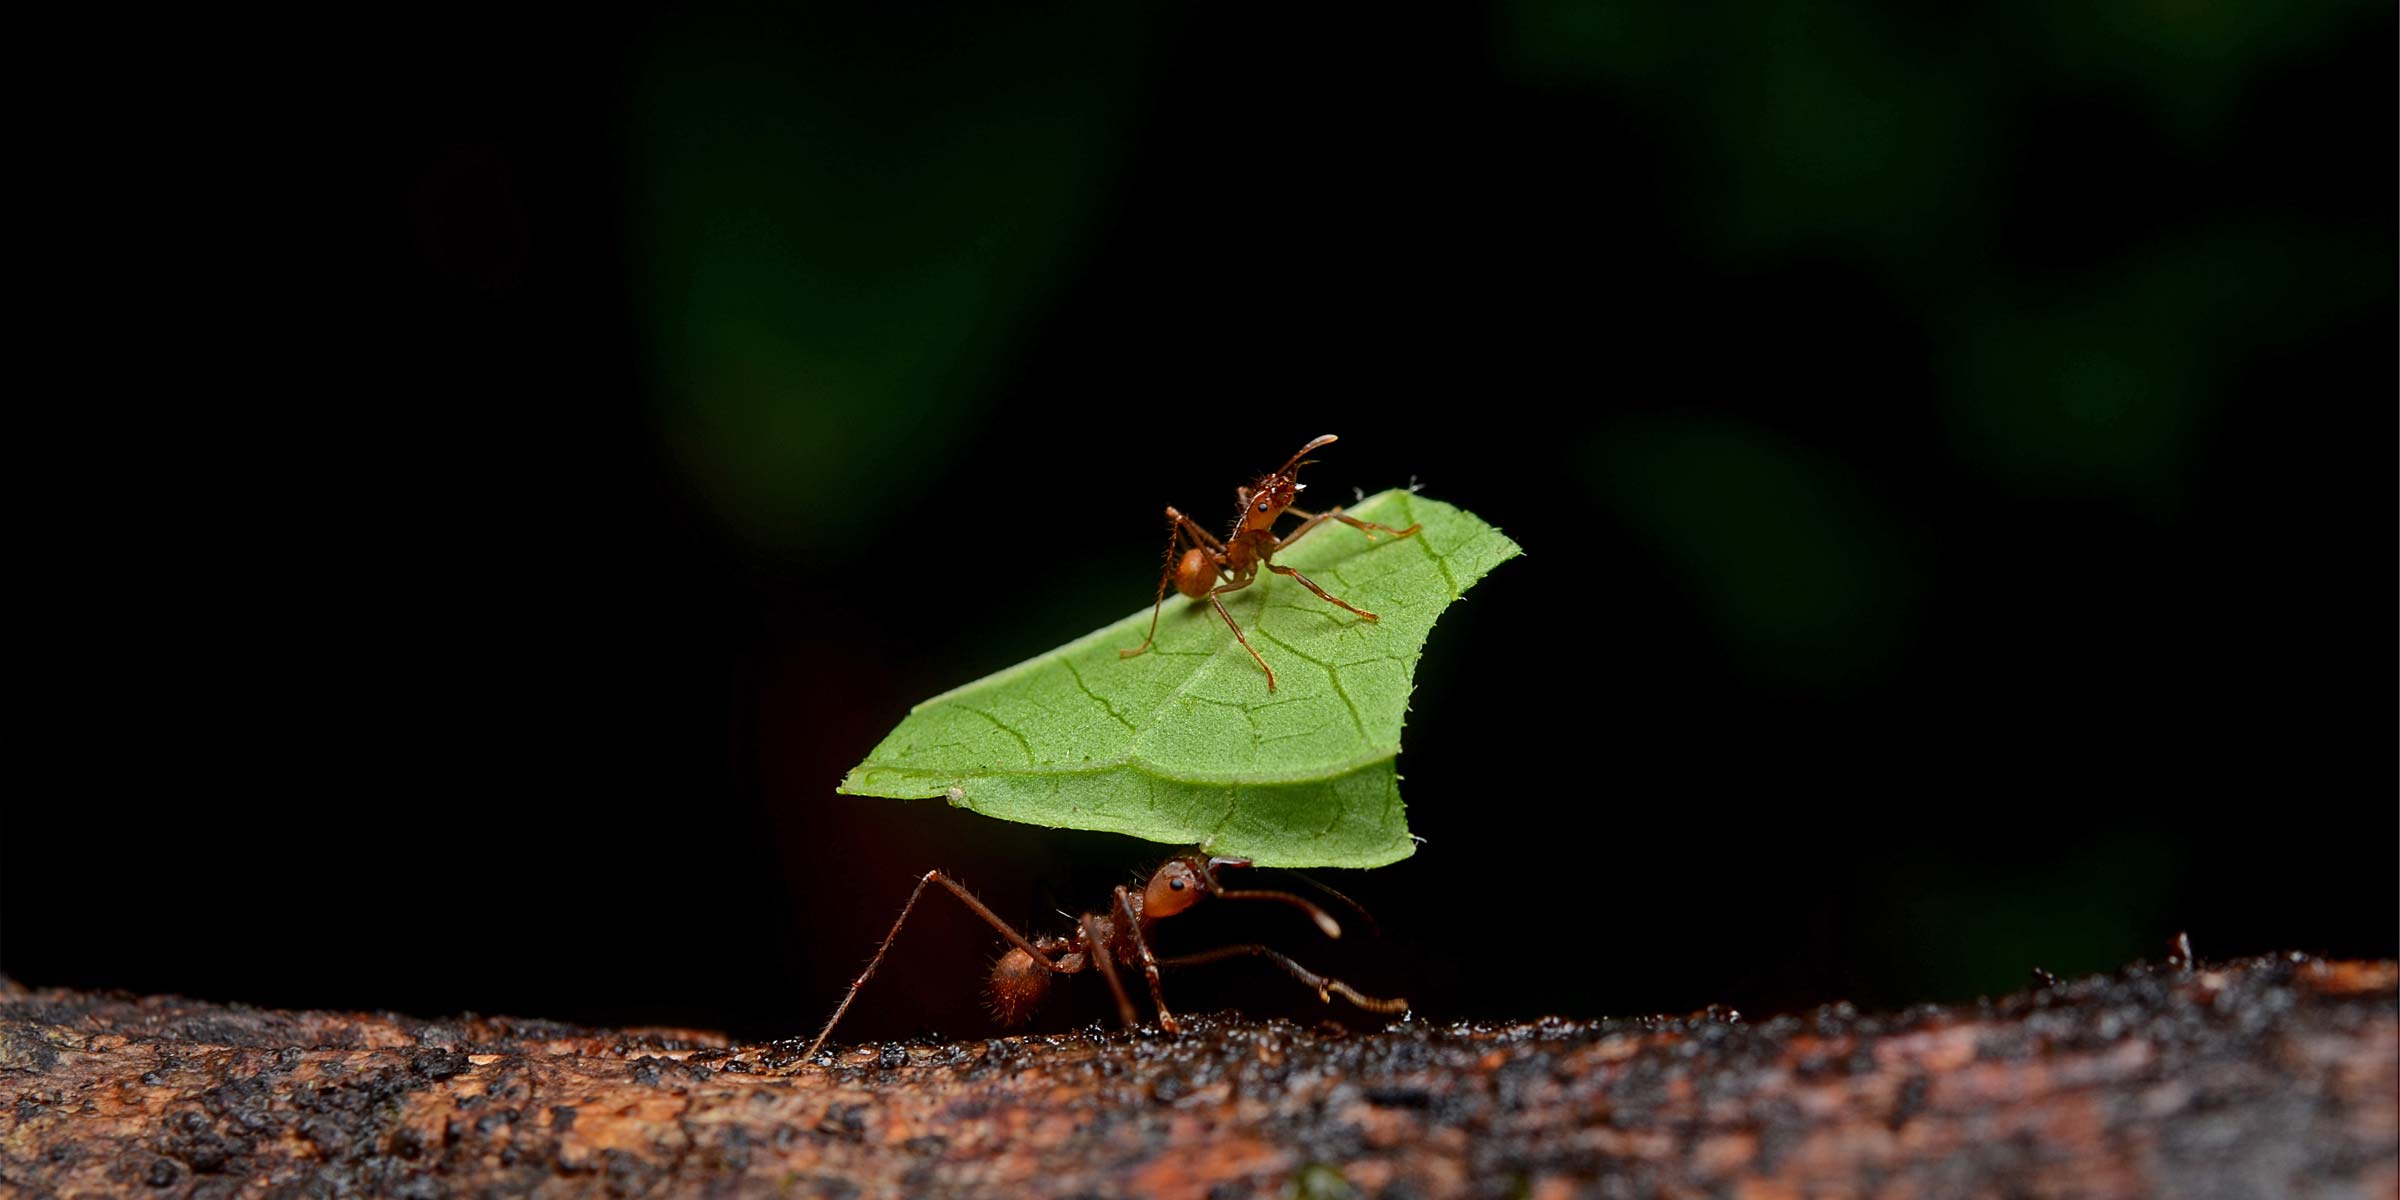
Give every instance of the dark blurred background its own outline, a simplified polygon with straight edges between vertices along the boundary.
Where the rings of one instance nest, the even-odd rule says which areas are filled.
[[[1166,503],[1224,516],[1232,487],[1323,431],[1343,435],[1309,479],[1337,495],[1418,481],[1526,546],[1442,621],[1422,665],[1401,767],[1419,854],[1378,872],[1326,874],[1380,917],[1385,936],[1327,946],[1290,913],[1199,913],[1171,930],[1182,948],[1256,935],[1440,1019],[1956,1000],[2151,956],[2188,928],[2205,958],[2282,949],[2390,957],[2396,944],[2394,15],[2390,4],[1662,5],[1527,0],[1427,17],[1202,9],[731,11],[633,21],[406,18],[311,28],[199,25],[61,43],[19,161],[19,547],[19,763],[0,825],[0,969],[25,983],[178,992],[216,999],[811,1032],[926,866],[958,872],[1005,915],[1049,931],[1165,848],[831,791],[912,703],[1084,633],[1148,602]],[[920,916],[845,1034],[986,1033],[974,994],[994,939],[945,905]],[[1313,996],[1238,964],[1176,978],[1171,1000],[1311,1019]],[[1052,1028],[1105,1012],[1089,993],[1044,1015]]]

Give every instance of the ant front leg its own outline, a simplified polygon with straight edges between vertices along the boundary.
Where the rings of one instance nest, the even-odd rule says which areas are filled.
[[[1160,1027],[1167,1033],[1179,1033],[1181,1028],[1164,1001],[1158,964],[1141,932],[1141,919],[1134,907],[1127,887],[1120,885],[1114,889],[1114,897],[1120,917],[1125,922],[1129,937],[1136,949],[1158,1014]]]
[[[1280,540],[1281,545],[1287,545],[1328,520],[1337,521],[1360,530],[1371,541],[1376,540],[1375,531],[1379,530],[1401,538],[1412,536],[1421,530],[1421,523],[1413,524],[1404,530],[1378,523],[1364,521],[1347,515],[1339,506],[1321,513],[1311,513],[1295,506],[1286,508],[1286,513],[1303,518],[1303,522]]]
[[[1293,578],[1321,598],[1368,621],[1380,621],[1377,614],[1359,608],[1329,593],[1295,569],[1270,563],[1268,569],[1277,574]]]
[[[1384,1015],[1406,1012],[1408,1005],[1404,998],[1383,999],[1364,995],[1339,980],[1311,972],[1288,957],[1264,945],[1245,944],[1160,960],[1163,966],[1196,966],[1240,956],[1252,956],[1265,958],[1317,993],[1322,1001],[1329,1003],[1332,995],[1339,995],[1359,1009]]]
[[[853,983],[836,1009],[802,1057],[806,1060],[815,1056],[893,944],[902,926],[929,884],[937,884],[950,892],[1013,946],[1029,955],[1041,968],[1056,973],[1059,969],[1049,956],[978,900],[961,885],[944,875],[938,869],[929,871],[918,880],[891,928],[866,967]]]

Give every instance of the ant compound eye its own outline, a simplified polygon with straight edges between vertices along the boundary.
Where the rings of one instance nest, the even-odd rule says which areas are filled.
[[[1173,890],[1180,891],[1184,889],[1186,884],[1183,879],[1177,878],[1169,881],[1169,887]]]

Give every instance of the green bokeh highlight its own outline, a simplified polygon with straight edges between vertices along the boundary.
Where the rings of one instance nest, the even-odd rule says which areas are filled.
[[[652,359],[668,441],[732,527],[761,546],[808,549],[854,537],[852,512],[900,487],[916,487],[953,452],[964,413],[982,400],[999,357],[1074,254],[1119,147],[1120,115],[1143,30],[1131,17],[1010,11],[986,13],[938,36],[897,11],[859,28],[794,16],[789,27],[682,27],[661,41],[644,69],[632,131]]]
[[[2034,9],[2042,36],[2032,47],[2038,63],[2083,85],[2127,91],[2142,98],[2167,125],[2188,137],[2201,138],[2238,103],[2243,89],[2262,72],[2337,35],[2347,22],[2373,9],[2357,0],[2298,0],[2292,3],[2257,3],[2252,0],[2050,0]]]
[[[1798,683],[1830,684],[1851,681],[1880,671],[1904,641],[1912,620],[1917,583],[1899,567],[1909,556],[1894,525],[1839,466],[1758,430],[1728,421],[1663,419],[1618,427],[1600,439],[1594,478],[1610,506],[1679,571],[1716,619],[1729,642],[1765,674]]]
[[[2181,504],[2193,443],[2244,357],[2373,302],[2377,271],[2388,273],[2388,264],[2371,264],[2370,251],[2319,235],[2215,231],[2164,242],[2092,279],[2090,287],[2043,299],[1994,300],[1988,309],[1959,322],[1947,357],[1949,413],[1954,448],[1960,457],[2028,491],[2111,496],[2160,515]]]
[[[2283,64],[2323,50],[2379,15],[2356,0],[2267,5],[2218,0],[2106,0],[1926,17],[1856,3],[1653,6],[1606,0],[1516,0],[1502,10],[1497,47],[1504,70],[1536,89],[1606,92],[1653,121],[1679,176],[1668,185],[1691,200],[1692,239],[1732,263],[1808,258],[1865,267],[1944,335],[1945,411],[1961,458],[2000,481],[2032,492],[2104,495],[2156,513],[2180,503],[2190,456],[2222,379],[2263,328],[2298,328],[2347,304],[2370,303],[2391,272],[2387,254],[2372,246],[2343,251],[2305,227],[2176,229],[2177,213],[2161,212],[2158,234],[2132,240],[2088,278],[2046,279],[2015,261],[2005,236],[2024,139],[2044,105],[2133,96],[2156,134],[2204,162],[2235,119],[2243,91]]]
[[[2151,836],[2120,833],[2078,842],[2070,851],[2033,862],[2032,856],[1976,861],[1943,851],[1926,860],[1898,862],[1880,876],[1868,906],[1882,917],[1874,939],[1886,947],[1878,979],[1862,982],[1889,995],[1944,1001],[2002,995],[2024,988],[2035,965],[2066,978],[2113,970],[2132,960],[2161,958],[2175,919],[2158,898],[2172,893],[2176,852]]]

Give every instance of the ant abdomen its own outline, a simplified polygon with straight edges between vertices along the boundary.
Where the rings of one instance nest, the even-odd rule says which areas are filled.
[[[1176,586],[1181,593],[1192,599],[1203,599],[1218,584],[1219,577],[1215,562],[1206,550],[1195,548],[1187,552],[1179,562],[1176,573]]]
[[[1038,963],[1023,949],[1011,948],[995,962],[988,982],[987,997],[992,1013],[1003,1026],[1015,1027],[1027,1021],[1045,997],[1051,982],[1052,970]]]

